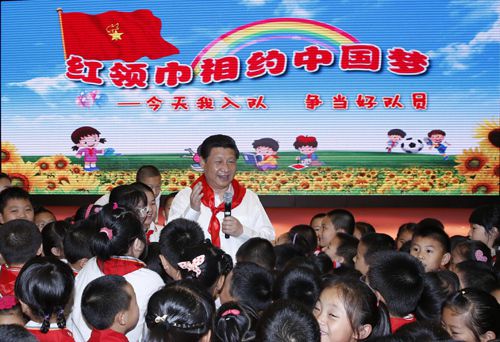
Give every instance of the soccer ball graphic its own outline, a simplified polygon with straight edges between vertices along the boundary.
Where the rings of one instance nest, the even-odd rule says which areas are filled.
[[[421,151],[423,149],[424,145],[423,141],[420,139],[410,137],[405,139],[404,139],[402,143],[401,144],[401,148],[407,153],[417,153]]]

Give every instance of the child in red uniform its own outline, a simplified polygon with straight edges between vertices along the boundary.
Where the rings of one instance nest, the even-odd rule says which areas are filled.
[[[0,228],[0,263],[3,263],[0,269],[0,296],[13,295],[15,282],[20,270],[27,261],[41,252],[42,237],[40,232],[34,223],[23,219],[18,219],[7,222]]]
[[[41,342],[73,342],[74,340],[71,332],[66,327],[65,308],[70,300],[74,286],[74,277],[70,267],[63,262],[53,257],[42,257],[38,256],[33,258],[24,265],[16,281],[15,293],[20,302],[23,313],[29,317],[30,321],[26,324],[26,328]]]
[[[125,334],[135,327],[139,318],[139,308],[136,299],[135,292],[131,285],[126,281],[124,277],[116,275],[106,275],[91,281],[86,287],[82,295],[82,313],[85,319],[93,328],[89,342],[129,342]]]

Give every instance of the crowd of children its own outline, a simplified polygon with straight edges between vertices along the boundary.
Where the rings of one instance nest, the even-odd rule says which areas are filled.
[[[307,218],[273,241],[260,238],[250,238],[238,250],[235,260],[223,250],[213,245],[196,222],[180,218],[171,221],[163,227],[157,224],[158,211],[167,216],[174,193],[161,198],[161,175],[154,166],[144,166],[138,171],[136,183],[118,186],[97,202],[84,204],[71,218],[59,220],[46,208],[34,207],[29,193],[20,188],[9,186],[7,175],[0,175],[1,184],[7,183],[0,196],[0,341],[181,341],[253,341],[340,342],[363,341],[492,341],[500,339],[500,263],[495,262],[500,245],[500,205],[489,205],[475,208],[469,218],[470,228],[468,236],[449,236],[444,225],[437,219],[427,218],[400,226],[396,238],[379,232],[369,223],[356,221],[352,213],[341,208]]]

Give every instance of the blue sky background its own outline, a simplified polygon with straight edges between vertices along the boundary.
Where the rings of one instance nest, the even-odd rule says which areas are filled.
[[[421,138],[432,129],[446,130],[450,154],[458,154],[465,148],[477,146],[477,141],[473,137],[475,127],[485,119],[499,119],[500,97],[500,1],[370,0],[302,1],[298,0],[126,1],[89,0],[84,1],[28,1],[1,2],[1,125],[2,140],[14,143],[23,155],[71,154],[71,132],[80,126],[89,125],[97,128],[108,141],[105,145],[123,153],[131,154],[183,152],[186,147],[195,148],[206,136],[217,133],[229,134],[235,138],[241,150],[250,151],[252,140],[271,136],[280,142],[280,151],[293,150],[294,137],[301,134],[317,136],[320,150],[385,151],[387,131],[392,128],[403,128],[409,136]],[[265,77],[252,80],[241,77],[239,81],[205,86],[198,81],[173,89],[151,86],[146,90],[123,90],[110,85],[96,87],[66,80],[60,29],[57,11],[58,6],[67,12],[101,13],[110,10],[127,11],[149,9],[162,20],[162,36],[179,48],[181,54],[156,60],[141,59],[154,66],[174,59],[187,64],[211,41],[227,31],[251,22],[276,17],[299,17],[317,20],[337,27],[357,38],[360,42],[378,45],[385,55],[387,49],[394,47],[419,50],[431,56],[431,67],[425,75],[400,77],[389,72],[385,61],[380,73],[358,72],[342,72],[338,66],[338,52],[334,65],[317,73],[310,74],[291,65],[292,50],[301,50],[308,43],[280,40],[254,45],[239,52],[242,64],[252,51],[277,47],[288,54],[288,73],[279,77]],[[194,100],[200,96],[213,96],[219,107],[224,94],[240,101],[250,96],[265,95],[269,111],[232,110],[207,112],[194,109]],[[74,103],[80,92],[96,89],[108,96],[109,102],[105,106],[82,109]],[[154,95],[167,101],[158,112],[152,112],[147,106],[126,108],[115,106],[118,101],[144,101]],[[354,102],[357,93],[377,95],[379,104],[376,110],[358,110]],[[411,108],[410,93],[423,90],[429,95],[429,110],[417,112]],[[190,99],[191,111],[173,112],[168,104],[173,95],[186,95]],[[406,107],[402,110],[383,109],[382,96],[392,96],[399,92]],[[325,103],[319,110],[309,111],[304,108],[304,98],[307,93],[321,94]],[[332,110],[330,98],[340,92],[350,98],[350,108],[346,111]],[[108,69],[113,61],[104,61]]]

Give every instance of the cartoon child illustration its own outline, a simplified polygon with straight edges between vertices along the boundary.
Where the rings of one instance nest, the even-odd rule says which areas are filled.
[[[254,141],[252,145],[255,150],[256,156],[256,168],[262,171],[273,170],[278,169],[278,165],[277,158],[278,160],[277,152],[279,148],[279,143],[275,140],[271,138],[263,138]]]
[[[300,135],[296,139],[293,145],[302,155],[295,158],[303,165],[306,166],[320,166],[324,164],[320,161],[319,162],[316,152],[318,144],[316,137],[312,136],[308,136]]]
[[[438,152],[442,155],[444,160],[448,160],[448,156],[446,153],[447,147],[451,145],[452,144],[450,144],[444,140],[446,135],[445,131],[437,129],[436,130],[432,130],[427,134],[428,138],[426,141],[429,146],[429,151],[433,148],[437,149]]]
[[[403,130],[399,129],[390,129],[387,134],[389,139],[387,142],[387,146],[386,149],[388,153],[391,153],[392,149],[398,146],[401,139],[402,140],[406,135],[406,134]]]
[[[88,126],[84,126],[75,130],[71,135],[71,139],[76,145],[71,148],[75,151],[77,151],[76,156],[78,158],[84,157],[84,171],[95,171],[100,170],[96,167],[97,157],[98,154],[105,154],[106,151],[101,149],[97,149],[98,143],[106,143],[106,138],[100,138],[100,132],[96,129],[92,127]]]

